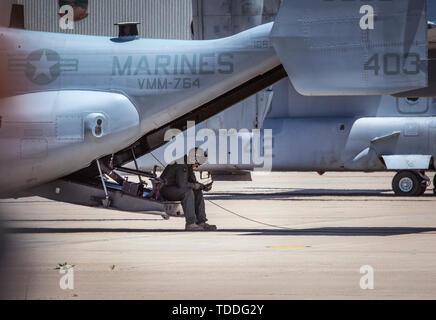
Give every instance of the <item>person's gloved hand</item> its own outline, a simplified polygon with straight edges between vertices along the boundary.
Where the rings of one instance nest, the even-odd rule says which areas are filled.
[[[212,187],[212,185],[210,184],[205,186],[204,186],[203,190],[206,192],[207,192],[211,191]]]
[[[204,187],[204,185],[200,183],[195,183],[193,189],[197,191],[198,190],[202,190]]]

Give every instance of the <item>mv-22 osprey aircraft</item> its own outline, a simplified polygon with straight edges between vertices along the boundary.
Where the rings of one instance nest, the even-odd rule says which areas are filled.
[[[116,171],[154,178],[152,174],[122,167],[164,144],[165,132],[173,128],[185,130],[188,121],[201,122],[253,94],[288,76],[297,90],[304,95],[370,95],[399,94],[412,91],[417,96],[434,94],[434,84],[429,78],[426,0],[345,1],[323,0],[300,1],[290,0],[284,2],[275,23],[262,25],[228,38],[206,41],[188,41],[139,39],[135,24],[121,22],[119,37],[115,38],[69,35],[28,31],[12,28],[0,28],[0,71],[2,76],[0,90],[0,193],[3,198],[36,195],[60,201],[91,206],[101,206],[134,212],[156,212],[165,217],[168,210],[163,203],[155,199],[153,190],[145,192],[143,183],[132,183],[125,180]],[[104,176],[112,178],[116,183],[110,182]]]
[[[211,173],[214,178],[220,180],[250,180],[249,170],[282,171],[308,171],[321,173],[335,171],[361,171],[365,172],[388,171],[399,172],[393,177],[392,184],[395,194],[403,196],[417,196],[423,194],[430,185],[430,179],[425,172],[435,169],[431,162],[436,151],[436,98],[421,97],[424,93],[402,93],[402,98],[389,95],[353,96],[305,96],[298,93],[287,78],[272,86],[272,90],[267,90],[196,126],[198,133],[205,128],[216,131],[215,139],[208,139],[206,144],[203,138],[205,132],[199,135],[197,146],[213,150],[221,154],[235,154],[234,142],[222,143],[218,132],[225,128],[243,129],[239,133],[241,145],[239,149],[249,153],[255,144],[250,142],[243,130],[262,128],[264,132],[272,132],[272,150],[268,165],[256,160],[221,162],[210,152],[209,162],[197,170]],[[277,0],[253,1],[232,1],[229,11],[228,1],[193,0],[194,24],[194,35],[196,39],[214,39],[253,27],[263,21],[275,18],[279,8]],[[387,71],[392,75],[398,66],[396,54],[390,54],[386,56],[387,63],[369,56],[365,67],[368,75]],[[168,144],[139,159],[139,167],[151,171],[155,165],[165,167],[165,159],[173,141]],[[435,59],[436,31],[435,25],[432,21],[436,21],[436,2],[428,0],[428,27],[429,59]],[[314,19],[316,15],[308,9],[312,6],[308,1],[298,7],[288,2],[284,4],[291,14],[306,7],[307,19]],[[330,57],[332,68],[338,68],[344,61]],[[264,17],[253,19],[252,15],[263,11]],[[407,65],[401,72],[410,72],[413,65]],[[365,47],[353,48],[357,52],[365,53]],[[252,4],[251,10],[242,10],[248,3]],[[347,15],[347,8],[343,8],[340,14]],[[265,148],[270,144],[265,137]],[[316,67],[320,74],[323,69]],[[436,176],[432,185],[436,186]],[[241,11],[247,15],[241,17]],[[350,12],[356,12],[354,7]]]

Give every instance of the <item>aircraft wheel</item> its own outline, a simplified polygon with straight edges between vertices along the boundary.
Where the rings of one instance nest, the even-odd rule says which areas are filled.
[[[420,187],[420,189],[418,193],[418,196],[420,196],[424,195],[427,189],[427,183],[425,182],[421,182]]]
[[[392,187],[394,191],[397,196],[418,196],[424,193],[426,189],[426,185],[423,185],[421,179],[417,174],[412,171],[400,171],[394,178],[392,183]]]
[[[434,189],[433,190],[434,194],[436,194],[436,176],[435,174],[433,181],[433,185]]]

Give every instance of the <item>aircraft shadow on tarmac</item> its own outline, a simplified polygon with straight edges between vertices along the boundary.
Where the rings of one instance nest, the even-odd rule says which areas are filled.
[[[243,192],[208,193],[205,197],[205,199],[212,200],[295,200],[299,201],[305,199],[293,199],[299,197],[312,197],[321,196],[344,197],[360,197],[364,196],[369,197],[374,197],[389,198],[397,200],[409,200],[409,197],[398,197],[389,189],[369,190],[361,189],[363,190],[355,189],[351,190],[329,189],[302,189],[294,190],[284,189],[289,191],[267,192],[255,192],[251,193]],[[427,200],[436,199],[434,194],[428,192],[424,195],[419,197],[420,200]],[[336,201],[339,199],[315,199],[311,198],[311,201]],[[416,202],[416,197],[412,199]],[[350,200],[346,199],[346,201],[354,201]]]
[[[436,228],[410,227],[326,227],[322,228],[294,229],[252,229],[248,228],[228,229],[221,229],[216,232],[223,233],[237,233],[242,236],[389,236],[413,234],[426,233],[436,233]],[[53,234],[57,233],[61,234],[74,233],[187,233],[182,229],[148,229],[126,228],[44,228],[27,227],[23,228],[10,228],[6,229],[6,233],[25,234]],[[215,232],[208,232],[212,237]]]

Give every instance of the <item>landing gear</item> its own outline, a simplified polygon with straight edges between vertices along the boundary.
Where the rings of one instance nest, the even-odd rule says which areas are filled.
[[[419,191],[418,196],[420,196],[424,195],[427,189],[427,182],[423,181],[420,185],[420,193]]]
[[[433,181],[433,185],[434,189],[433,190],[434,194],[436,194],[436,176],[435,174]]]
[[[394,191],[397,196],[421,196],[426,192],[428,184],[429,178],[423,172],[407,171],[400,171],[394,178],[392,183],[392,187]]]

